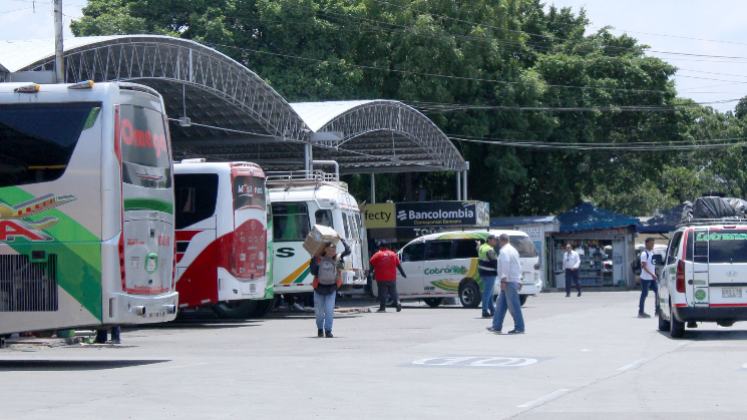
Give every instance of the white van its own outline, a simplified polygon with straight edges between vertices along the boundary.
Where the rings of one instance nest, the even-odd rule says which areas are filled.
[[[174,239],[173,209],[174,205],[171,150],[164,104],[159,92],[145,86],[127,83],[102,83],[85,82],[76,84],[0,84],[0,159],[0,334],[37,330],[48,336],[58,329],[164,322],[175,319],[178,296],[173,283]]]
[[[528,297],[540,293],[544,287],[540,274],[539,256],[534,244],[525,232],[496,230],[475,230],[471,231],[436,233],[413,240],[400,250],[398,254],[401,261],[401,265],[408,278],[402,278],[398,272],[397,289],[400,297],[404,299],[422,298],[430,307],[437,307],[442,304],[445,297],[458,296],[463,306],[469,308],[475,308],[480,305],[482,294],[483,284],[478,272],[478,261],[477,240],[485,242],[490,234],[498,236],[504,233],[509,235],[511,244],[519,251],[523,274],[522,288],[520,292],[521,305],[525,303]],[[373,293],[378,297],[378,290],[374,281]],[[500,290],[496,286],[495,295]]]
[[[175,165],[176,227],[176,261],[177,277],[176,288],[180,295],[180,309],[209,305],[222,318],[242,318],[264,315],[270,308],[271,300],[255,301],[266,298],[269,268],[267,250],[267,200],[264,171],[257,164],[245,162],[207,162],[203,159],[187,159]],[[273,295],[270,288],[269,299]]]
[[[272,204],[274,247],[273,277],[275,294],[305,293],[312,292],[313,277],[309,271],[310,254],[301,246],[314,223],[331,227],[341,234],[350,245],[352,254],[347,257],[347,269],[342,272],[342,291],[367,284],[365,273],[368,268],[366,231],[363,226],[359,208],[355,198],[348,192],[347,185],[339,180],[337,175],[316,171],[268,172],[267,181]],[[342,253],[342,244],[338,244],[338,250]]]
[[[722,326],[732,326],[735,322],[747,320],[747,249],[747,221],[716,221],[710,220],[680,228],[672,234],[659,283],[659,294],[661,310],[659,317],[659,330],[670,331],[671,336],[676,338],[684,336],[686,323],[705,322],[714,322]]]

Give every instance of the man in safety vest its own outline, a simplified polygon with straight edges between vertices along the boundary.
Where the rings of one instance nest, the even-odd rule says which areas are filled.
[[[487,242],[482,244],[478,240],[478,273],[483,282],[482,305],[482,318],[489,318],[493,317],[495,311],[495,307],[493,299],[494,289],[497,273],[497,256],[494,248],[498,243],[498,239],[495,235],[491,234],[487,237]]]

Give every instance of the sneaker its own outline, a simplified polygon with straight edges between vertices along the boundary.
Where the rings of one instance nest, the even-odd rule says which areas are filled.
[[[114,344],[118,345],[121,344],[121,340],[111,340],[110,339],[109,344]]]
[[[579,291],[577,297],[581,297],[582,293],[583,292]]]
[[[493,327],[488,327],[485,329],[489,332],[497,334],[501,334],[501,330],[494,329]]]
[[[378,313],[383,313],[387,311],[384,309],[379,309],[375,312]]]
[[[570,297],[570,293],[567,293],[566,296],[567,298]]]
[[[401,312],[402,306],[400,302],[399,301],[396,305],[396,312]]]
[[[488,314],[482,314],[482,317],[483,319],[492,318],[492,315]]]
[[[333,335],[331,331],[326,331],[325,333],[325,337],[328,338],[333,338]]]
[[[514,329],[514,330],[508,332],[509,335],[525,334],[525,332],[523,331]]]
[[[640,312],[639,311],[638,318],[650,318],[652,317],[644,312]]]
[[[300,304],[296,303],[294,303],[291,307],[292,310],[303,312],[304,310],[304,309]]]
[[[321,338],[324,336],[323,329],[318,329],[318,337]]]

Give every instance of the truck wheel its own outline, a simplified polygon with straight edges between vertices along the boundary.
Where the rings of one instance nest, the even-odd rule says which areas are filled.
[[[428,306],[432,308],[436,308],[440,306],[443,303],[444,299],[442,298],[427,298],[422,300],[424,300],[424,301]]]
[[[661,310],[659,313],[658,320],[658,327],[659,331],[665,332],[670,330],[670,322],[665,320],[663,317]]]
[[[671,310],[671,305],[670,308],[670,327],[669,331],[672,338],[683,338],[685,331],[685,326],[684,322],[678,321]]]
[[[212,306],[212,309],[220,319],[245,319],[251,317],[255,310],[258,303],[258,301],[252,300],[235,300],[237,301],[220,302]]]
[[[522,308],[528,299],[529,295],[520,295],[520,306],[522,306]]]
[[[251,316],[253,318],[263,318],[274,308],[275,304],[275,298],[269,299],[256,301],[257,304]]]
[[[479,287],[475,283],[472,282],[464,284],[460,289],[459,292],[459,297],[462,305],[466,308],[475,308],[479,307],[481,301],[481,297]]]

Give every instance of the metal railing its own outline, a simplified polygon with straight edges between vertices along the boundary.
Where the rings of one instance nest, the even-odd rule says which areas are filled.
[[[329,173],[319,170],[297,170],[295,171],[274,171],[266,172],[266,185],[269,187],[285,187],[329,184],[344,188],[347,192],[347,184],[340,181],[336,173]]]

